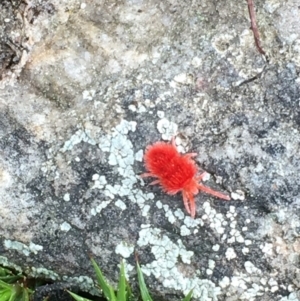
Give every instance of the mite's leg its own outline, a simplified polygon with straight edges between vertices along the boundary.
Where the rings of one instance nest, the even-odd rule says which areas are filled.
[[[188,193],[188,197],[190,206],[191,213],[190,213],[192,218],[194,219],[195,217],[196,211],[196,207],[194,197],[192,193]]]
[[[185,154],[184,157],[189,159],[197,156],[199,154],[195,153],[187,153],[189,154]]]
[[[203,173],[197,176],[196,177],[196,181],[202,181],[204,177],[208,175],[208,173],[204,171]]]
[[[229,196],[222,193],[214,190],[210,188],[199,183],[197,186],[199,190],[212,195],[219,198],[226,200],[230,200],[230,197]]]
[[[160,184],[160,180],[157,180],[153,181],[150,183],[149,184],[149,185],[153,185]]]
[[[183,200],[186,211],[190,214],[189,202],[187,193],[184,191],[182,191]]]
[[[156,176],[150,173],[144,173],[140,175],[141,178],[152,177],[156,177]]]

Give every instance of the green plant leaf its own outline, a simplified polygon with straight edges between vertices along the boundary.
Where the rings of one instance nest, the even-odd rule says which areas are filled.
[[[79,296],[76,294],[69,291],[67,292],[77,301],[92,301],[86,298],[82,298],[84,297]]]
[[[117,301],[126,301],[126,287],[127,289],[126,282],[125,272],[124,263],[122,259],[121,264],[120,273],[118,287],[117,297]]]
[[[108,300],[111,301],[117,301],[116,298],[113,287],[108,284],[101,271],[96,262],[92,259],[91,260],[93,265],[97,278],[99,285],[103,292],[103,293]]]
[[[190,301],[191,298],[193,294],[193,289],[191,290],[190,291],[188,294],[182,301]]]
[[[150,295],[146,286],[142,272],[138,262],[137,263],[137,269],[138,279],[141,295],[143,301],[153,301]]]

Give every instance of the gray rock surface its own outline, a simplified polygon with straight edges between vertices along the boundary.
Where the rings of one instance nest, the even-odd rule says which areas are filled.
[[[29,0],[20,2],[4,0],[0,4],[0,67],[1,79],[0,102],[0,235],[1,263],[7,265],[13,265],[32,275],[80,283],[83,288],[91,288],[93,274],[88,255],[93,255],[111,282],[117,281],[119,259],[125,258],[129,278],[134,280],[135,250],[139,255],[139,259],[151,292],[155,296],[177,299],[194,287],[195,300],[205,301],[220,300],[300,301],[300,191],[299,187],[300,107],[300,13],[298,0],[268,0],[256,3],[262,45],[267,54],[267,59],[259,54],[255,46],[245,1],[144,1],[140,0],[124,1]],[[181,195],[170,196],[138,177],[144,171],[142,156],[147,145],[159,140],[170,140],[174,134],[181,152],[197,152],[196,163],[212,175],[206,184],[218,190],[231,193],[232,201],[226,202],[201,193],[196,197],[197,213],[194,221],[185,212]]]

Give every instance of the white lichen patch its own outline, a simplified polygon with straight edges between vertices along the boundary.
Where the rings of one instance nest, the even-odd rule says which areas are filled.
[[[96,145],[96,141],[92,138],[91,131],[87,129],[86,130],[82,130],[80,129],[68,140],[65,143],[61,150],[63,152],[73,149],[74,146],[82,142],[84,142],[88,143],[92,145]]]
[[[178,208],[174,213],[175,216],[180,220],[184,219],[185,215],[183,211],[182,210]]]
[[[136,131],[136,122],[131,121],[122,120],[119,125],[112,129],[112,133],[99,138],[98,147],[104,152],[109,153],[108,158],[108,164],[116,167],[119,175],[121,178],[118,183],[108,183],[106,178],[97,174],[93,175],[92,180],[95,182],[92,188],[101,190],[105,196],[111,200],[102,201],[100,205],[91,209],[91,214],[94,215],[101,212],[110,202],[118,196],[123,198],[126,197],[131,201],[139,206],[143,216],[147,216],[150,209],[150,206],[146,202],[154,199],[154,193],[146,193],[134,187],[137,182],[141,180],[139,176],[134,173],[133,166],[135,160],[141,161],[143,157],[143,149],[134,154],[133,145],[126,135],[131,131]],[[115,204],[124,208],[124,206],[117,200]]]
[[[245,199],[245,192],[244,192],[240,190],[236,190],[236,191],[231,193],[231,198],[234,200],[239,200],[244,201]]]
[[[150,205],[144,205],[142,209],[142,216],[147,216],[150,209]]]
[[[39,268],[31,267],[31,270],[30,275],[37,278],[40,277],[44,277],[46,279],[59,280],[60,278],[58,274],[52,271],[45,268]]]
[[[67,202],[70,201],[70,194],[69,193],[65,193],[63,197],[63,200]]]
[[[67,232],[72,228],[70,224],[66,222],[63,222],[60,226],[60,230],[64,232]]]
[[[101,210],[107,207],[111,202],[111,200],[107,201],[102,201],[100,205],[99,204],[96,208],[92,208],[91,211],[91,215],[95,216],[96,214],[101,212]]]
[[[176,218],[171,210],[169,210],[165,212],[165,215],[168,220],[171,224],[174,224],[176,222]]]
[[[273,255],[273,244],[269,243],[265,243],[264,245],[260,247],[263,253],[264,252],[266,255],[271,256]]]
[[[293,292],[287,296],[280,299],[279,301],[300,301],[300,298],[298,297],[300,293],[300,292],[299,290],[297,294],[297,292]]]
[[[248,273],[252,275],[255,274],[261,274],[261,271],[257,268],[256,268],[252,262],[248,261],[246,261],[244,265],[245,268],[247,272]]]
[[[217,252],[218,250],[219,252],[220,246],[221,245],[217,244],[212,247],[213,251]]]
[[[130,245],[129,245],[125,242],[121,242],[116,246],[115,250],[116,254],[118,254],[125,258],[131,257],[129,256],[133,253],[134,249],[134,246]]]
[[[186,264],[190,264],[194,252],[186,250],[181,240],[179,240],[175,243],[162,233],[160,229],[153,228],[149,225],[142,225],[142,229],[139,233],[139,239],[137,243],[140,247],[145,246],[151,246],[151,251],[155,258],[152,262],[142,266],[142,270],[145,275],[152,275],[161,281],[165,287],[172,289],[179,290],[186,294],[193,288],[194,289],[193,296],[199,300],[212,300],[216,301],[217,297],[220,292],[220,288],[215,286],[215,284],[208,280],[199,279],[196,275],[189,278],[181,273],[177,266],[179,258]]]
[[[143,150],[139,150],[135,155],[135,160],[139,162],[142,162],[143,160]]]
[[[231,248],[227,248],[225,255],[227,260],[229,260],[229,261],[237,257],[237,256],[233,248],[229,247]]]
[[[191,232],[189,228],[188,229],[186,225],[182,225],[180,228],[180,235],[183,236],[187,236],[191,234]]]
[[[165,115],[164,111],[157,111],[157,116],[161,119],[165,117]]]
[[[162,205],[161,201],[157,201],[156,203],[156,207],[159,209],[162,209],[163,207],[163,203]]]
[[[157,124],[157,128],[159,132],[162,136],[162,139],[165,140],[169,141],[173,138],[172,137],[176,135],[178,130],[178,126],[176,123],[172,122],[165,118],[163,118],[159,120]]]
[[[227,224],[222,214],[221,213],[217,213],[215,209],[211,207],[209,202],[204,202],[203,204],[203,208],[205,213],[206,214],[202,216],[202,220],[206,220],[205,221],[210,223],[210,227],[217,233],[219,234],[223,234],[225,231],[225,229],[223,225]]]
[[[93,99],[95,95],[96,91],[92,89],[93,90],[84,90],[82,93],[83,99],[85,100],[89,100],[89,101],[93,100]]]
[[[115,205],[123,211],[124,210],[128,207],[126,205],[122,200],[118,199],[115,203]]]
[[[35,244],[32,242],[30,242],[29,246],[17,241],[5,240],[4,241],[4,247],[9,250],[12,249],[24,254],[25,256],[29,256],[31,253],[36,254],[40,251],[44,250],[43,249],[43,246]]]
[[[95,295],[98,293],[98,289],[95,289],[95,287],[93,279],[87,276],[83,276],[73,277],[63,276],[61,280],[66,282],[71,283],[74,285],[76,285],[83,291],[89,292],[94,295]],[[55,278],[58,279],[60,278]],[[51,276],[53,277],[55,276]],[[50,278],[52,279],[54,278]]]
[[[103,176],[97,175],[99,174],[94,174],[92,177],[93,182],[94,180],[94,186],[93,184],[92,189],[103,189],[104,187],[107,183],[105,176],[101,175]]]

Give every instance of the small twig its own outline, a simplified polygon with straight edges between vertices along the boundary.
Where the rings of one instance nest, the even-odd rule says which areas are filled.
[[[258,50],[261,54],[265,55],[265,51],[263,50],[261,46],[260,41],[259,33],[256,21],[256,16],[254,6],[254,0],[246,0],[248,5],[248,9],[250,17],[251,23],[251,28],[253,32],[255,43]]]

